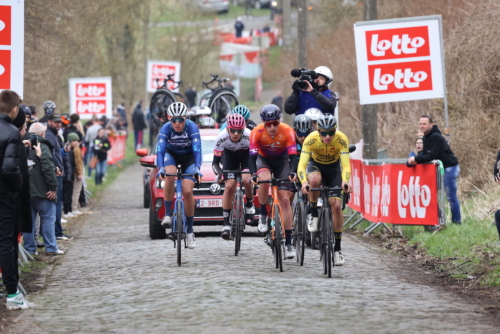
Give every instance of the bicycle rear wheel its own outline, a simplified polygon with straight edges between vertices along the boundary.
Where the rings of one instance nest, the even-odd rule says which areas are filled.
[[[233,108],[240,104],[236,95],[232,90],[226,88],[222,88],[224,89],[217,90],[210,98],[208,105],[212,111],[211,117],[218,123],[222,123],[226,121],[226,116],[231,112]]]
[[[171,103],[176,102],[176,98],[174,94],[168,90],[164,89],[158,89],[153,95],[150,102],[150,111],[154,125],[159,128],[162,124],[166,122],[167,108]]]
[[[283,238],[282,233],[281,218],[279,214],[279,209],[277,205],[276,205],[274,209],[274,226],[275,230],[274,234],[274,239],[276,247],[276,251],[275,255],[277,258],[277,267],[279,267],[281,273],[282,271],[283,273],[283,248],[282,244]]]
[[[301,227],[302,222],[301,218],[303,210],[303,202],[297,201],[295,206],[293,220],[294,224],[293,229],[293,244],[295,249],[297,253],[297,262],[299,265],[303,265],[303,254],[302,249],[303,245],[302,236],[302,225]],[[301,196],[298,193],[297,196]]]
[[[181,244],[183,237],[183,214],[182,205],[180,201],[181,200],[176,200],[176,219],[177,241],[177,262],[180,267],[181,263]]]

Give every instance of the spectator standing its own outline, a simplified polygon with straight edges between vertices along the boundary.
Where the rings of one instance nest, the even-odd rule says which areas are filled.
[[[77,124],[81,125],[80,120],[80,116],[77,114],[72,114],[69,119],[70,119],[70,123],[66,128],[63,133],[63,135],[64,141],[68,141],[68,135],[71,133],[76,133],[78,137],[80,142],[82,142],[84,137],[83,138],[83,133],[77,128]]]
[[[16,270],[16,261],[14,247],[12,242],[17,224],[16,217],[16,203],[15,198],[21,189],[23,180],[19,166],[19,152],[21,143],[21,139],[19,131],[13,124],[13,120],[17,117],[20,101],[18,94],[9,90],[5,90],[0,93],[0,207],[0,266],[2,270],[2,280],[7,291],[7,300],[6,305],[8,309],[26,309],[35,305],[25,300],[22,294],[18,289],[18,274]]]
[[[92,156],[93,148],[93,143],[96,137],[97,137],[98,131],[102,128],[104,123],[105,123],[105,116],[104,116],[99,119],[92,124],[87,130],[85,136],[85,141],[88,146],[87,151],[87,157],[86,162],[88,169],[88,175],[89,179],[91,176],[92,170],[93,169],[88,166]]]
[[[235,30],[235,37],[237,38],[241,38],[242,36],[242,32],[245,26],[244,25],[242,22],[242,18],[240,17],[238,17],[236,21],[234,26]]]
[[[135,108],[133,113],[132,120],[134,130],[135,140],[135,148],[138,149],[142,146],[143,136],[143,131],[147,126],[146,124],[144,115],[142,111],[142,101],[139,101]]]
[[[187,99],[187,102],[188,108],[191,108],[196,105],[196,100],[197,94],[196,89],[191,83],[188,85],[188,89],[185,91],[185,95]]]
[[[74,171],[74,158],[73,153],[70,149],[68,141],[64,145],[64,149],[63,160],[65,171],[64,175],[62,176],[63,182],[62,196],[63,208],[64,215],[61,217],[65,219],[72,218],[73,216],[72,214],[68,214],[72,211],[71,207],[71,203],[73,191]]]
[[[460,204],[457,197],[457,179],[460,173],[460,168],[458,160],[450,148],[449,144],[441,133],[437,125],[433,124],[433,120],[430,116],[424,115],[420,117],[419,128],[424,134],[423,143],[424,145],[422,154],[408,158],[407,165],[413,165],[430,162],[434,160],[440,160],[443,164],[445,170],[444,183],[446,195],[450,205],[452,216],[452,222],[456,224],[461,224]]]
[[[46,133],[45,126],[41,123],[34,123],[31,128],[31,133],[36,134],[41,150],[41,156],[37,157],[35,152],[31,150],[29,156],[31,160],[37,161],[30,173],[30,189],[31,199],[32,225],[33,233],[23,233],[24,242],[24,246],[30,254],[36,254],[35,232],[36,226],[36,214],[40,216],[41,233],[44,241],[45,251],[47,255],[61,255],[65,253],[58,248],[55,232],[56,209],[58,182],[54,173],[55,168],[53,156],[54,149],[51,143],[45,138]]]
[[[412,151],[410,152],[408,157],[414,157],[419,155],[423,153],[423,136],[418,136],[415,142],[415,151]]]
[[[68,136],[68,140],[70,144],[74,159],[74,173],[73,190],[71,204],[71,212],[77,216],[83,214],[78,208],[80,194],[83,187],[83,180],[84,170],[82,153],[80,147],[80,143],[76,134],[77,133],[70,133]]]
[[[121,102],[117,107],[117,111],[119,115],[124,121],[125,128],[126,127],[128,127],[128,123],[126,115],[126,111],[124,102]]]
[[[25,123],[27,124],[30,122],[32,115],[31,111],[29,107],[23,104],[22,103],[19,107],[19,113],[21,113],[25,118]],[[25,132],[24,135],[26,134],[26,131],[23,132]]]
[[[271,104],[273,104],[277,106],[280,110],[283,110],[283,93],[280,91],[279,91],[276,96],[272,99]]]
[[[45,135],[46,139],[52,144],[54,152],[53,153],[53,157],[56,168],[56,175],[58,183],[56,207],[55,232],[57,240],[65,240],[72,239],[71,237],[63,233],[61,224],[63,201],[63,184],[64,168],[62,150],[64,145],[62,139],[59,135],[59,130],[61,129],[62,119],[59,114],[52,114],[48,117],[47,128]]]
[[[48,100],[44,102],[43,107],[45,114],[39,121],[40,122],[45,125],[47,125],[47,124],[49,117],[55,113],[56,105],[53,101],[49,100]]]
[[[35,121],[38,121],[37,114],[36,106],[32,105],[29,106],[29,107],[31,111],[32,117]]]
[[[95,184],[97,185],[102,184],[102,180],[107,170],[107,152],[111,149],[111,145],[104,130],[105,129],[100,129],[98,133],[97,137],[94,141],[93,145],[94,149],[94,155],[97,156],[98,160],[96,167]]]

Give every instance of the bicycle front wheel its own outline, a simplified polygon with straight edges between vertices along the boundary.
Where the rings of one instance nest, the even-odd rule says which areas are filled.
[[[181,244],[183,237],[183,215],[182,204],[180,200],[176,200],[176,219],[177,241],[177,262],[180,267],[181,264]]]
[[[242,213],[243,208],[242,197],[240,190],[237,190],[235,197],[235,201],[233,218],[233,222],[235,234],[234,238],[235,242],[235,256],[237,256],[240,249],[241,243],[241,237],[242,231],[241,226],[241,222],[243,218]]]
[[[321,238],[322,240],[322,250],[323,254],[322,255],[324,267],[324,272],[329,278],[331,277],[332,257],[331,222],[331,213],[327,208],[322,210],[322,218],[321,216],[322,224]]]
[[[294,233],[294,246],[296,250],[297,254],[297,263],[301,266],[303,266],[305,250],[305,232],[304,228],[305,216],[305,211],[304,202],[299,201],[295,211],[295,217],[294,222],[295,220]]]
[[[282,271],[283,273],[283,245],[282,247],[283,239],[281,222],[281,218],[279,214],[279,209],[277,205],[276,205],[274,209],[274,226],[275,230],[274,234],[274,238],[276,250],[275,255],[277,258],[277,267],[279,267],[281,273]]]

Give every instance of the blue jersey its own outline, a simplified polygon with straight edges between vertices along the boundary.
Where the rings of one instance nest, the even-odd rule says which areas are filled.
[[[201,164],[202,151],[200,133],[198,128],[195,123],[187,119],[185,126],[182,132],[179,133],[175,132],[170,122],[163,125],[158,135],[157,154],[157,164],[159,168],[164,167],[164,155],[167,150],[177,155],[188,155],[193,154],[195,161],[195,167],[200,168]]]
[[[306,109],[315,108],[319,109],[323,113],[329,113],[333,114],[335,110],[324,110],[325,108],[320,104],[317,101],[310,92],[300,91],[297,106],[297,112],[294,114],[297,116],[305,113]],[[333,92],[327,89],[318,93],[321,94],[330,99],[334,96]]]

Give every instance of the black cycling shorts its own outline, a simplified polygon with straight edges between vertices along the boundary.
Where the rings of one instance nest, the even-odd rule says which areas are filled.
[[[223,164],[223,170],[238,170],[241,166],[241,171],[249,171],[249,151],[248,149],[240,153],[237,153],[224,149],[223,160],[222,158]],[[234,173],[224,173],[224,180],[232,179],[236,179]]]
[[[311,159],[308,164],[306,170],[307,176],[311,173],[317,172],[321,173],[324,187],[341,187],[342,183],[340,164],[339,159],[337,162],[330,164],[322,164],[315,161]],[[330,190],[328,194],[329,199],[333,197],[342,199],[343,195],[343,191],[340,189],[336,190]]]
[[[282,158],[276,159],[268,159],[260,155],[258,155],[256,163],[257,171],[257,176],[262,170],[266,170],[271,171],[275,178],[280,179],[284,179],[289,177],[290,172],[290,168],[288,156]],[[283,181],[278,183],[278,189],[283,190],[290,191],[291,187],[291,181]]]

